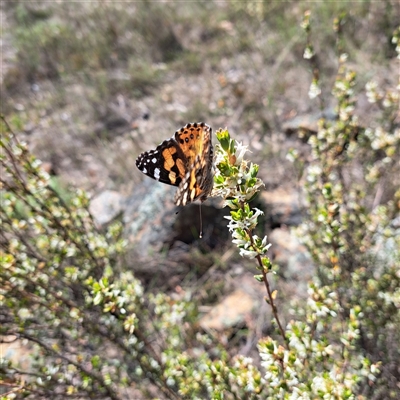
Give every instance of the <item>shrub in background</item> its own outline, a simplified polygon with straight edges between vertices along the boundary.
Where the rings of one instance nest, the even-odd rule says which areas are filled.
[[[317,134],[309,138],[312,154],[312,158],[305,168],[305,189],[308,200],[308,218],[298,230],[318,266],[318,283],[329,287],[336,295],[341,323],[357,315],[357,351],[367,356],[373,362],[380,361],[381,374],[374,385],[365,385],[361,392],[369,398],[397,398],[400,394],[399,346],[400,296],[400,226],[398,217],[400,208],[400,133],[398,112],[400,103],[400,86],[383,90],[375,81],[367,82],[365,93],[370,102],[376,105],[377,118],[369,127],[361,126],[355,111],[357,74],[347,66],[348,55],[344,51],[341,33],[345,16],[336,19],[334,25],[337,35],[339,61],[337,78],[332,92],[336,101],[336,117],[334,121],[320,120]],[[303,25],[308,34],[309,42],[305,54],[310,61],[315,75],[309,92],[319,97],[319,69],[312,51],[310,18],[307,13]],[[394,32],[392,42],[400,58],[400,28]]]

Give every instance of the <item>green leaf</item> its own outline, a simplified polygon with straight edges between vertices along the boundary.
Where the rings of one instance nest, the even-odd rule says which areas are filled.
[[[228,151],[230,144],[230,136],[228,130],[220,130],[216,132],[216,134],[217,138],[221,145],[224,151]]]

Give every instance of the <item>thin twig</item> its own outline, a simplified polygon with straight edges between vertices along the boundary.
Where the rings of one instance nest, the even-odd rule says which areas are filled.
[[[264,267],[262,263],[262,260],[260,255],[258,254],[256,257],[263,275],[263,280],[268,294],[269,302],[271,306],[273,314],[278,326],[281,335],[284,340],[285,344],[287,344],[287,339],[285,335],[285,333],[280,321],[277,308],[274,302],[274,301],[271,290]],[[252,233],[250,230],[247,230],[247,233],[249,236],[251,244],[254,250],[256,250],[256,247],[253,240]]]

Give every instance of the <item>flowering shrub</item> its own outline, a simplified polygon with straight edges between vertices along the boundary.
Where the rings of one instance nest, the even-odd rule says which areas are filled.
[[[274,302],[275,293],[271,291],[267,276],[271,270],[272,264],[266,255],[270,246],[267,242],[267,237],[260,238],[252,233],[257,224],[257,219],[263,212],[258,209],[250,210],[249,203],[256,195],[263,183],[257,176],[258,170],[258,165],[252,164],[248,165],[248,161],[244,159],[247,148],[231,139],[228,131],[221,129],[215,133],[220,143],[216,145],[216,159],[215,164],[216,168],[215,183],[213,191],[213,196],[222,196],[225,200],[225,205],[231,208],[230,216],[226,217],[229,221],[228,228],[233,238],[232,242],[240,249],[240,255],[251,259],[256,258],[258,263],[257,268],[263,273],[254,277],[265,284],[268,295],[267,300],[271,307],[282,338],[286,338]]]
[[[356,92],[357,74],[347,66],[348,56],[342,49],[340,31],[344,21],[340,18],[335,20],[339,58],[338,74],[332,92],[337,102],[336,111],[337,118],[332,121],[320,119],[318,133],[309,139],[313,159],[305,167],[305,189],[308,199],[308,218],[299,228],[299,233],[318,266],[318,284],[330,288],[336,297],[339,307],[336,311],[344,324],[352,323],[353,329],[352,338],[359,337],[354,346],[360,356],[365,355],[374,363],[380,363],[381,373],[377,379],[368,376],[369,385],[365,385],[362,391],[369,398],[396,398],[400,396],[400,378],[398,367],[400,335],[397,328],[400,318],[398,303],[400,278],[398,265],[400,260],[400,240],[398,218],[400,207],[399,177],[400,173],[400,131],[397,120],[400,101],[400,86],[383,90],[375,81],[366,83],[366,95],[370,102],[378,106],[374,109],[377,118],[370,127],[360,126],[356,111]],[[398,28],[393,35],[393,43],[400,59],[399,32]],[[317,64],[311,58],[314,74],[312,86],[319,85]],[[307,13],[303,26],[311,40],[310,17]],[[341,338],[341,342],[348,347],[349,338]],[[298,166],[303,162],[297,158]],[[289,155],[296,160],[296,154]],[[346,332],[344,325],[340,332]]]
[[[282,338],[281,343],[270,336],[260,340],[258,347],[264,372],[255,368],[252,360],[247,359],[247,369],[252,372],[252,379],[245,385],[247,396],[253,394],[260,398],[274,399],[319,398],[346,399],[353,398],[367,380],[374,382],[379,371],[379,364],[373,364],[359,352],[357,344],[360,339],[360,319],[361,309],[358,305],[350,308],[348,318],[340,319],[341,308],[335,286],[323,286],[317,281],[309,285],[307,306],[297,312],[301,319],[291,321],[284,330],[280,322],[277,308],[274,302],[276,294],[271,292],[266,275],[271,272],[271,263],[266,254],[270,246],[266,237],[262,238],[251,234],[257,223],[257,218],[261,213],[260,209],[251,210],[247,200],[254,197],[262,183],[257,177],[258,166],[247,162],[244,158],[246,149],[239,143],[233,141],[226,130],[216,132],[219,143],[216,147],[216,171],[214,193],[225,197],[225,204],[231,208],[228,227],[232,234],[233,242],[239,247],[241,256],[258,260],[257,268],[263,273],[254,277],[265,284],[268,295],[267,301],[271,306]],[[256,386],[252,383],[255,374],[260,377]]]
[[[257,176],[258,166],[246,161],[246,148],[231,138],[227,130],[217,131],[214,195],[222,196],[230,210],[228,228],[241,255],[254,260],[260,273],[254,277],[265,286],[278,330],[278,336],[260,338],[258,345],[260,360],[231,355],[214,339],[197,331],[198,308],[190,298],[174,299],[163,293],[149,294],[130,270],[126,270],[119,257],[126,244],[120,237],[121,225],[113,224],[103,233],[96,229],[87,208],[88,198],[80,190],[67,201],[54,188],[39,162],[15,136],[3,120],[0,161],[1,203],[0,334],[3,342],[17,341],[30,344],[31,365],[25,368],[5,358],[0,358],[0,386],[3,399],[24,398],[107,398],[116,399],[144,397],[210,399],[373,399],[399,397],[400,287],[399,263],[400,259],[399,225],[400,193],[396,179],[387,185],[385,197],[381,195],[386,176],[399,177],[400,137],[396,114],[399,106],[399,87],[385,91],[372,81],[366,85],[368,98],[382,111],[382,120],[370,127],[359,126],[355,110],[356,73],[347,68],[347,56],[340,53],[338,73],[333,92],[337,105],[335,121],[320,120],[318,133],[309,140],[313,158],[307,163],[293,152],[289,155],[304,169],[305,190],[308,200],[308,217],[298,229],[318,268],[318,274],[309,286],[307,304],[293,306],[293,320],[283,327],[275,303],[276,293],[270,290],[268,279],[271,272],[267,239],[253,234],[261,211],[248,205],[263,184]],[[319,81],[315,72],[310,91],[311,97],[320,98]],[[311,41],[310,15],[303,24]],[[313,63],[312,44],[305,56]],[[400,49],[398,29],[393,37]]]

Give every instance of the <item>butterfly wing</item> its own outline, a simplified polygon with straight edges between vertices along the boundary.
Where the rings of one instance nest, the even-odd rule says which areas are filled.
[[[212,166],[213,151],[211,139],[212,128],[204,123],[197,123],[193,124],[188,124],[175,133],[175,139],[187,157],[188,161],[188,169],[183,179],[175,196],[175,201],[176,205],[185,205],[190,202],[192,202],[199,198],[202,202],[207,198],[212,188],[213,183]]]
[[[156,149],[143,153],[137,158],[136,163],[138,169],[148,176],[154,179],[164,183],[179,187],[175,197],[175,204],[180,205],[185,205],[199,198],[203,202],[211,191],[213,184],[212,166],[213,150],[211,139],[211,127],[204,123],[190,123],[175,132],[173,137],[161,143]]]
[[[175,186],[179,186],[186,174],[187,170],[187,160],[180,147],[173,137],[161,143],[156,149],[143,153],[137,158],[136,163],[137,168],[148,176],[163,183]]]

